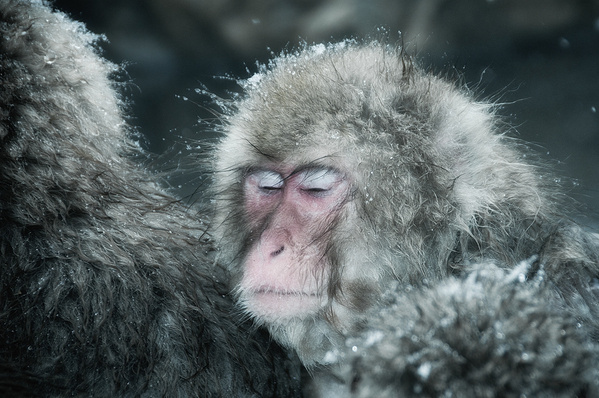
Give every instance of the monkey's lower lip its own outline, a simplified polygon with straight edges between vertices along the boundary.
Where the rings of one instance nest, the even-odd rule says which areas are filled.
[[[316,297],[320,296],[316,293],[312,292],[305,292],[297,290],[290,290],[278,288],[270,287],[261,287],[257,289],[252,292],[256,295],[262,295],[285,296],[295,296]]]
[[[270,287],[265,287],[254,290],[251,295],[246,298],[250,308],[255,316],[262,317],[273,322],[278,320],[299,317],[303,317],[315,313],[320,308],[322,299],[320,294],[309,292],[305,292],[298,290],[277,289]]]

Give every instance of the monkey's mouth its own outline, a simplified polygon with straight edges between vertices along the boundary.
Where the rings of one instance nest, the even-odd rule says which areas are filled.
[[[293,296],[313,296],[315,297],[320,296],[315,292],[306,292],[298,290],[291,290],[282,288],[278,288],[269,286],[262,286],[254,290],[254,294],[259,295],[264,294],[268,295]]]
[[[322,296],[316,292],[278,288],[270,286],[262,286],[248,293],[246,297],[246,303],[249,310],[255,314],[260,316],[283,318],[289,318],[308,315],[314,313],[320,306]]]

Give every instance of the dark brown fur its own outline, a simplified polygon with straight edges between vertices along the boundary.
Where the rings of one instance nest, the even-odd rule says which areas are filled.
[[[228,272],[213,264],[211,244],[206,240],[204,216],[184,206],[162,189],[139,161],[143,156],[122,116],[123,104],[110,79],[119,69],[97,56],[97,37],[59,12],[53,12],[45,3],[21,0],[0,1],[0,361],[8,371],[0,375],[0,386],[6,394],[17,394],[19,385],[10,382],[11,374],[27,376],[19,379],[38,396],[132,397],[289,396],[297,395],[298,371],[292,356],[287,355],[262,331],[239,320],[225,284]]]

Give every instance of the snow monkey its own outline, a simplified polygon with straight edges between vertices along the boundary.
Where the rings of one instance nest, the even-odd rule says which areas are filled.
[[[558,189],[540,166],[528,162],[525,147],[502,133],[493,104],[475,101],[467,90],[426,72],[400,48],[378,42],[345,41],[337,44],[305,46],[296,52],[280,55],[242,83],[246,93],[225,110],[224,135],[214,155],[214,234],[222,262],[230,266],[234,277],[232,283],[239,302],[257,323],[266,325],[276,340],[296,351],[304,364],[314,373],[326,366],[349,366],[353,362],[346,348],[352,337],[371,344],[365,331],[377,329],[388,302],[401,302],[414,308],[385,322],[385,329],[391,335],[404,332],[409,323],[430,322],[433,304],[419,309],[417,301],[428,296],[421,291],[431,289],[432,301],[443,303],[464,318],[478,313],[458,304],[466,299],[456,293],[471,286],[480,286],[473,275],[484,263],[499,270],[483,285],[502,286],[512,280],[530,301],[500,296],[506,289],[489,289],[489,309],[477,310],[481,320],[501,312],[498,308],[528,306],[552,320],[578,347],[568,359],[573,371],[555,380],[568,384],[568,393],[584,390],[590,378],[568,378],[593,361],[594,346],[589,337],[596,329],[597,300],[594,280],[599,275],[597,236],[584,231],[561,215]],[[501,314],[503,323],[519,324],[521,334],[536,333],[536,341],[545,337],[557,345],[560,334],[516,320],[519,310]],[[497,380],[491,371],[498,354],[479,366],[489,371],[476,380],[488,384]],[[391,380],[415,380],[428,372],[408,377],[409,365],[386,377]],[[561,324],[573,325],[580,321],[586,333],[569,335]],[[523,278],[508,278],[508,271],[524,261]],[[356,369],[348,384],[357,392],[361,378]],[[455,327],[452,335],[468,347],[470,340]],[[436,343],[457,349],[459,344],[440,336]],[[553,300],[532,300],[536,288]],[[520,351],[550,350],[524,344]],[[411,350],[397,347],[390,351],[409,355]],[[454,372],[467,380],[468,371],[461,368]],[[459,396],[469,396],[467,392],[454,387]],[[464,367],[478,367],[464,358]],[[474,381],[470,387],[471,396],[476,396]],[[413,288],[421,293],[405,296]],[[379,350],[366,355],[383,356]],[[457,291],[438,286],[457,286]],[[441,351],[432,344],[427,349]]]

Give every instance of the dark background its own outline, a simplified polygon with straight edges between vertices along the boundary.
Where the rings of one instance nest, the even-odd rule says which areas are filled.
[[[503,102],[500,112],[515,129],[509,133],[532,143],[564,179],[566,187],[576,199],[596,211],[599,207],[599,0],[289,0],[285,1],[195,0],[57,0],[54,5],[75,19],[85,22],[92,31],[105,34],[110,43],[103,45],[106,57],[118,63],[125,63],[132,83],[126,86],[125,94],[131,101],[132,122],[147,138],[146,146],[153,153],[160,154],[164,167],[178,168],[181,158],[199,156],[186,152],[187,144],[215,137],[197,121],[214,117],[206,109],[207,99],[193,91],[202,86],[219,95],[228,96],[227,91],[236,89],[232,82],[219,76],[250,77],[256,70],[256,61],[263,62],[284,49],[293,49],[302,39],[309,43],[335,41],[350,37],[381,36],[381,28],[393,42],[402,40],[427,69],[454,78],[458,77],[482,98]],[[182,166],[182,176],[172,184],[184,195],[201,186],[200,178]]]

